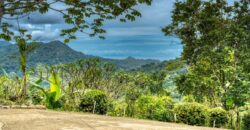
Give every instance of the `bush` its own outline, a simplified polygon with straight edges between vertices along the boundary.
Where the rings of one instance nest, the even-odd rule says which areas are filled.
[[[179,122],[191,125],[196,125],[201,126],[205,125],[207,116],[206,117],[207,112],[207,108],[203,105],[198,103],[181,103],[183,104],[179,104],[174,107],[174,111],[176,114],[177,122]]]
[[[126,110],[128,106],[126,102],[125,103],[124,98],[120,98],[120,99],[113,101],[110,105],[109,103],[108,111],[108,115],[111,116],[115,116],[119,117],[126,116]]]
[[[195,100],[194,96],[190,95],[186,95],[188,96],[185,96],[182,98],[182,102],[191,102],[189,103],[195,102]]]
[[[14,104],[12,101],[3,99],[0,99],[0,105],[10,105]]]
[[[229,120],[229,116],[227,112],[228,111],[223,110],[225,109],[219,108],[212,108],[214,109],[210,109],[208,114],[209,118],[209,125],[212,126],[213,126],[215,122],[215,127],[223,127],[227,124]]]
[[[245,115],[242,119],[243,123],[243,130],[250,130],[250,111],[249,113]]]
[[[173,114],[172,110],[173,102],[172,98],[164,96],[165,97],[147,96],[141,96],[136,102],[136,113],[137,117],[145,119],[149,119],[163,121],[173,121]]]
[[[30,94],[29,95],[30,100],[31,98],[32,104],[36,105],[41,104],[42,104],[43,98],[43,93],[40,91],[34,91]]]
[[[107,102],[107,97],[102,91],[98,90],[91,90],[87,92],[86,92],[83,97],[79,106],[79,109],[84,112],[93,112],[94,106],[95,103],[95,113],[100,114],[106,114],[107,110],[108,103]]]

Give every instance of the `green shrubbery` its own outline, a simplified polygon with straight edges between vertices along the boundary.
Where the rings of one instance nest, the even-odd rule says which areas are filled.
[[[185,96],[182,98],[182,102],[191,102],[189,103],[195,102],[195,100],[194,96],[190,95],[186,95],[188,96]]]
[[[111,116],[115,116],[119,117],[126,116],[126,112],[128,105],[124,100],[125,99],[121,99],[116,101],[115,101],[110,104],[108,108],[108,115]]]
[[[86,92],[83,97],[79,106],[79,108],[81,111],[88,112],[93,112],[99,114],[106,114],[107,112],[108,102],[107,97],[104,92],[103,92],[99,90],[91,90],[87,92]]]
[[[148,96],[141,96],[136,102],[136,113],[137,117],[147,119],[157,120],[162,121],[172,121],[174,116],[171,109],[173,105],[173,101],[172,98],[168,97],[164,97]]]
[[[227,122],[228,124],[229,118],[228,112],[221,108],[212,108],[214,109],[210,109],[208,113],[209,120],[209,124],[210,126],[214,126],[215,124],[215,127],[222,127],[226,126]]]
[[[206,123],[207,108],[203,105],[198,103],[181,103],[183,104],[179,104],[174,107],[174,111],[176,114],[177,122],[185,123],[186,124],[193,125],[204,126]]]
[[[242,120],[243,122],[243,130],[250,130],[250,112],[244,116]]]
[[[0,105],[10,105],[14,104],[12,101],[3,99],[0,99]]]

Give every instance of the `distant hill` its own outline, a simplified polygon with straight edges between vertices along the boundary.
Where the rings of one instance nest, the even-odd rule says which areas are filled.
[[[106,59],[107,62],[110,62],[117,65],[119,68],[127,70],[138,69],[142,66],[144,65],[151,64],[157,64],[162,63],[158,60],[148,59],[144,60],[146,59],[137,59],[132,57],[128,57],[128,58],[120,60],[116,59],[117,60],[111,59]]]
[[[154,72],[158,71],[163,70],[167,71],[169,73],[176,72],[181,73],[185,73],[187,70],[186,66],[186,62],[185,61],[180,59],[181,58],[177,58],[177,59],[170,60],[159,62],[152,62],[148,64],[145,64],[138,68],[134,69],[131,70],[135,71],[150,72]]]
[[[128,58],[122,60],[108,59],[103,58],[84,54],[85,53],[79,52],[78,52],[72,49],[67,45],[59,41],[51,41],[53,42],[45,43],[36,43],[35,47],[29,52],[28,59],[28,67],[32,67],[38,64],[44,64],[53,65],[63,63],[68,63],[73,62],[77,60],[91,58],[99,58],[104,61],[113,63],[114,64],[120,69],[131,70],[129,69],[134,69],[138,68],[143,65],[153,63],[160,63],[160,61],[156,60],[152,60],[136,59],[132,57],[128,57]],[[0,67],[4,68],[7,72],[16,71],[14,72],[18,71],[19,67],[19,57],[18,48],[16,45],[8,43],[3,43],[1,47],[1,41],[0,43]]]
[[[163,86],[164,88],[170,92],[171,96],[175,99],[179,100],[181,96],[178,91],[177,91],[175,82],[174,81],[177,76],[179,76],[179,74],[183,74],[187,73],[188,69],[188,65],[186,64],[185,60],[180,60],[182,59],[178,58],[176,59],[165,61],[158,63],[152,63],[143,65],[140,67],[136,69],[131,70],[134,71],[139,71],[149,73],[154,72],[158,73],[160,71],[165,71],[166,75],[165,80]]]
[[[11,43],[4,41],[0,41],[0,47],[4,46],[8,46],[12,44]]]

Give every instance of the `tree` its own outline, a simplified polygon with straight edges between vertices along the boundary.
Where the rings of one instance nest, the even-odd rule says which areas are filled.
[[[189,63],[194,65],[200,53],[206,51],[214,49],[221,47],[229,46],[235,49],[236,53],[235,52],[236,58],[243,59],[238,53],[249,52],[247,48],[249,40],[249,30],[250,26],[248,21],[247,23],[247,19],[249,19],[249,10],[250,0],[242,0],[235,2],[235,4],[231,6],[224,0],[212,0],[208,1],[202,0],[188,0],[184,1],[177,1],[175,4],[175,8],[173,11],[172,19],[172,23],[166,27],[161,30],[167,35],[177,35],[182,41],[184,45],[183,58]]]
[[[9,27],[13,26],[13,24],[9,22],[4,22],[7,20],[18,20],[22,18],[29,18],[29,14],[37,12],[44,14],[51,10],[60,13],[63,17],[66,23],[72,25],[70,28],[62,30],[61,35],[68,38],[64,41],[67,42],[71,39],[75,39],[77,37],[73,34],[79,31],[89,34],[90,36],[94,36],[105,33],[105,30],[101,28],[105,20],[110,20],[119,18],[123,22],[130,21],[134,21],[136,17],[141,16],[140,12],[135,9],[135,6],[139,4],[145,4],[150,5],[153,0],[126,0],[128,1],[120,0],[108,0],[110,1],[102,0],[89,0],[85,1],[79,0],[28,0],[30,1],[22,0],[0,0],[0,17],[2,30],[1,35],[1,39],[12,40],[14,34],[10,31]],[[60,4],[64,6],[63,9],[59,7],[53,6],[56,4]],[[87,30],[92,30],[88,33]],[[103,36],[100,37],[103,38]]]
[[[184,50],[182,56],[188,63],[190,67],[189,74],[184,76],[179,79],[179,86],[184,85],[189,85],[195,92],[190,92],[196,95],[197,93],[202,94],[207,94],[218,95],[217,98],[219,98],[225,108],[229,99],[223,99],[229,95],[237,94],[237,96],[232,96],[236,99],[231,99],[232,104],[237,108],[241,107],[246,101],[246,99],[250,95],[239,90],[249,90],[250,86],[248,85],[243,85],[238,83],[240,74],[245,76],[241,76],[240,81],[249,82],[248,73],[250,72],[249,67],[249,63],[250,53],[249,49],[250,35],[250,26],[249,22],[250,14],[250,0],[243,0],[235,1],[233,5],[231,5],[225,0],[211,0],[207,1],[203,0],[186,0],[184,1],[176,1],[172,17],[172,23],[163,29],[166,35],[176,35],[181,39],[184,46]],[[238,124],[240,118],[237,109],[237,120],[236,124]],[[182,90],[188,92],[187,87],[182,86]],[[241,98],[243,102],[237,102],[239,101],[237,97]],[[239,124],[236,128],[240,129]],[[212,90],[212,92],[206,91],[207,90]]]
[[[107,0],[88,0],[86,1],[78,0],[18,0],[0,0],[0,29],[1,27],[0,35],[0,39],[3,39],[7,41],[15,41],[19,47],[21,68],[23,75],[22,95],[24,98],[26,94],[27,78],[26,74],[27,66],[27,52],[26,50],[28,42],[32,41],[32,36],[27,29],[20,27],[19,20],[25,18],[29,18],[30,13],[38,12],[42,14],[45,14],[50,11],[54,11],[60,13],[64,19],[66,24],[72,25],[68,28],[61,29],[61,35],[65,38],[64,42],[67,43],[72,39],[76,39],[75,33],[79,31],[87,34],[92,37],[93,36],[99,36],[100,38],[104,38],[101,34],[106,32],[102,27],[105,20],[120,19],[121,22],[134,21],[136,17],[141,16],[140,12],[135,9],[135,6],[139,4],[145,4],[150,5],[152,0]],[[58,3],[64,5],[64,9],[57,8],[53,5],[58,4]],[[17,21],[13,24],[10,20]],[[17,24],[17,28],[15,31],[15,24]],[[14,32],[20,32],[18,34]]]
[[[201,52],[201,53],[198,57],[195,65],[191,65],[188,69],[188,73],[180,75],[180,76],[176,78],[177,88],[179,92],[185,95],[187,95],[191,94],[195,96],[197,102],[204,102],[204,97],[210,102],[212,106],[217,106],[220,101],[221,97],[224,97],[228,89],[233,82],[234,78],[234,73],[236,73],[236,68],[234,68],[234,54],[231,48],[225,48],[223,49],[219,49],[209,50],[205,52]],[[224,101],[224,105],[226,104]]]

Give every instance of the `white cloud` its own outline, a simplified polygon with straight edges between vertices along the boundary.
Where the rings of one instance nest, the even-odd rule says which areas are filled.
[[[31,31],[31,35],[33,36],[33,40],[40,41],[48,41],[57,40],[60,36],[60,30],[58,29],[52,29],[52,28],[51,24],[46,24],[42,30],[37,30]]]
[[[128,28],[109,28],[107,34],[109,36],[129,36],[144,35],[156,35],[160,33],[161,33],[160,30],[160,28],[154,27],[132,27]]]

